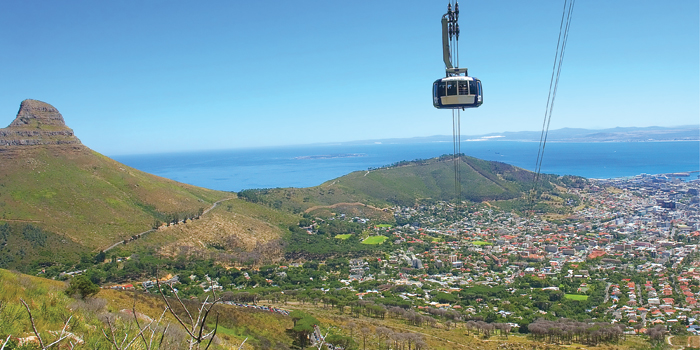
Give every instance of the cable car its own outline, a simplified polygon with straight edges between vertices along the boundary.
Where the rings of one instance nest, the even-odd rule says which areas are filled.
[[[481,81],[477,78],[466,76],[449,76],[444,78],[436,80],[433,85],[433,104],[435,108],[442,109],[453,109],[476,108],[483,104],[483,95]]]

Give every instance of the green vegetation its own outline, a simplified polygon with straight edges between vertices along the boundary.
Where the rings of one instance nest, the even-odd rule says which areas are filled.
[[[46,231],[31,223],[8,223],[0,221],[0,268],[13,269],[23,272],[38,271],[43,271],[53,276],[80,262],[82,252],[87,251],[84,247],[63,236]]]
[[[297,310],[291,312],[289,316],[290,316],[294,324],[292,331],[297,337],[298,346],[302,348],[306,347],[308,340],[309,336],[314,330],[314,326],[321,323],[314,317],[304,312]]]
[[[336,235],[335,238],[345,240],[351,237],[353,235],[351,234],[338,234],[340,235]]]
[[[336,257],[340,256],[349,257],[358,257],[373,254],[380,245],[371,245],[361,244],[356,234],[349,234],[350,236],[345,239],[336,239],[336,235],[348,235],[348,233],[329,233],[327,232],[315,234],[308,234],[307,231],[296,226],[290,226],[291,235],[286,240],[288,244],[285,250],[285,257],[289,259],[303,258],[305,260],[322,260],[331,257]]]
[[[303,188],[252,189],[241,191],[238,196],[249,201],[297,213],[319,206],[328,206],[340,203],[361,203],[381,208],[392,205],[411,206],[419,199],[426,198],[450,201],[455,200],[454,181],[454,167],[451,156],[442,156],[437,158],[398,163],[387,167],[355,172],[327,182],[317,187]],[[517,199],[522,202],[513,202],[513,206],[522,209],[525,202],[521,199],[524,193],[531,188],[532,173],[503,163],[486,161],[466,156],[461,156],[462,199],[478,202],[488,200],[512,200]],[[540,191],[554,191],[552,183],[561,184],[561,177],[550,175],[543,175]],[[372,210],[368,207],[360,207],[366,213]]]
[[[385,236],[371,236],[369,237],[368,237],[362,241],[362,244],[373,245],[381,244],[389,238]]]
[[[580,301],[584,301],[588,300],[589,296],[587,295],[568,294],[564,294],[565,298],[572,300]]]
[[[199,188],[148,174],[126,166],[82,146],[64,146],[55,145],[35,148],[15,148],[3,155],[0,178],[0,221],[30,223],[47,232],[60,232],[64,239],[69,240],[93,250],[102,249],[115,242],[152,228],[155,220],[165,221],[167,215],[196,213],[220,199],[231,197],[228,193]]]
[[[76,296],[81,299],[84,299],[96,295],[100,290],[99,286],[95,285],[87,276],[83,275],[79,275],[71,279],[69,286],[66,290],[65,293],[70,296]]]
[[[473,241],[472,244],[478,246],[492,245],[491,244],[491,243],[483,241]]]

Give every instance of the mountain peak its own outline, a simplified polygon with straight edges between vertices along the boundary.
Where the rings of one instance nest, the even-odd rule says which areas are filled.
[[[0,147],[5,146],[23,146],[46,145],[71,144],[81,144],[80,140],[75,136],[73,130],[67,127],[62,116],[56,108],[49,104],[38,100],[27,99],[21,102],[20,108],[14,121],[6,128],[0,130]]]
[[[56,108],[49,104],[38,100],[27,99],[21,102],[20,108],[15,120],[9,125],[10,128],[19,127],[30,127],[34,126],[40,128],[44,126],[57,127],[66,127],[63,117]]]

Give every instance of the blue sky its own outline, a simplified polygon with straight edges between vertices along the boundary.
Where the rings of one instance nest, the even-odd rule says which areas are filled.
[[[34,1],[0,2],[0,127],[11,123],[23,98],[39,99],[56,106],[84,144],[107,155],[256,147],[451,134],[451,112],[432,108],[431,83],[444,75],[440,37],[440,20],[448,1],[155,1]],[[623,126],[674,126],[700,123],[699,1],[591,0],[576,3],[551,129],[567,127],[600,128]],[[480,108],[462,112],[462,135],[508,131],[541,130],[563,1],[496,1],[465,1],[460,4],[460,65],[483,81],[485,102]]]

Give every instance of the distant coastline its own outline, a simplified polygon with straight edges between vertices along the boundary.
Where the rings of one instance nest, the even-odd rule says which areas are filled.
[[[323,155],[319,155],[301,156],[295,157],[293,158],[299,160],[310,159],[325,159],[346,158],[362,157],[366,156],[366,154],[358,153],[351,153],[349,154],[335,154]]]
[[[182,182],[207,188],[228,191],[237,191],[254,188],[299,187],[311,187],[355,171],[364,171],[398,162],[437,157],[453,153],[452,143],[433,140],[421,143],[378,143],[345,145],[315,145],[282,147],[259,149],[228,150],[146,155],[114,156],[116,160],[143,171]],[[606,179],[628,177],[643,174],[664,174],[692,172],[700,169],[700,141],[678,142],[548,142],[541,171],[550,174],[583,176],[589,178]],[[534,168],[538,150],[537,142],[491,140],[481,142],[462,142],[461,151],[467,155],[486,160],[502,162],[530,170]],[[697,173],[691,173],[687,179],[695,179]]]
[[[587,129],[567,128],[550,130],[547,136],[547,142],[568,143],[602,143],[615,142],[619,143],[630,142],[634,143],[641,142],[678,142],[687,141],[696,142],[700,141],[700,125],[688,125],[675,127],[621,127],[606,129]],[[506,141],[513,142],[539,142],[541,137],[541,131],[521,131],[517,132],[506,132],[475,135],[462,135],[462,142]],[[378,144],[403,144],[437,142],[436,143],[452,142],[452,135],[435,135],[435,136],[351,141],[339,143],[341,145]]]
[[[589,141],[567,140],[549,140],[548,138],[547,143],[633,143],[656,142],[700,142],[700,139],[695,140],[693,139],[669,140],[598,140],[600,141],[593,140]],[[463,139],[462,142],[482,142],[486,141],[491,142],[539,142],[539,140],[535,140],[501,139]],[[452,140],[447,141],[434,141],[437,142],[452,142]]]

